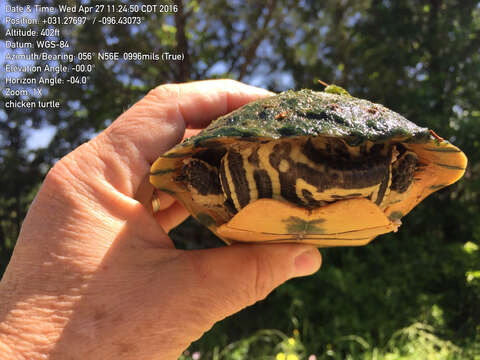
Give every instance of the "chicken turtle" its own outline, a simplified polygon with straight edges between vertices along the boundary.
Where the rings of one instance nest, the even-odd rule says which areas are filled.
[[[354,97],[338,86],[330,85],[320,92],[310,90],[288,91],[252,102],[214,121],[196,136],[188,138],[159,157],[151,167],[150,182],[157,189],[172,195],[200,222],[228,244],[235,242],[294,242],[314,244],[320,247],[365,245],[378,235],[397,230],[403,217],[428,195],[455,182],[463,176],[468,160],[462,151],[430,130],[416,125],[397,113],[379,104]],[[154,198],[153,203],[154,211],[158,204]]]

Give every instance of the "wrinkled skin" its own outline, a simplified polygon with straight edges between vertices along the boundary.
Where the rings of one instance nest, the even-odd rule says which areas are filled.
[[[198,338],[216,322],[267,296],[276,286],[293,277],[311,274],[319,268],[321,261],[319,252],[314,248],[304,245],[239,245],[210,250],[184,251],[175,249],[166,233],[188,216],[186,211],[170,197],[162,195],[162,209],[154,218],[141,202],[147,204],[152,190],[145,182],[151,163],[162,153],[199,128],[203,128],[213,119],[257,98],[271,95],[266,91],[229,80],[219,80],[160,86],[153,90],[116,120],[109,128],[59,161],[49,172],[25,219],[13,256],[0,285],[0,354],[9,359],[176,359],[189,344]]]

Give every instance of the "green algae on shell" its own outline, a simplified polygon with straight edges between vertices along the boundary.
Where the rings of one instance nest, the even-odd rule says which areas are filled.
[[[248,104],[214,121],[205,129],[197,135],[183,142],[181,147],[200,144],[209,139],[231,137],[246,139],[251,138],[261,138],[276,139],[292,136],[328,136],[341,138],[351,145],[359,145],[367,141],[380,142],[395,138],[413,142],[427,142],[430,138],[429,129],[418,126],[397,113],[382,106],[369,101],[349,96],[309,90],[294,91],[290,90],[271,97],[264,98]]]

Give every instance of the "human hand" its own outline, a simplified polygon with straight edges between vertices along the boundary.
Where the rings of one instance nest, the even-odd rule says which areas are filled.
[[[202,128],[215,118],[259,97],[270,95],[266,91],[229,80],[218,80],[157,87],[122,115],[106,130],[62,159],[50,170],[25,219],[13,256],[0,285],[0,355],[15,359],[176,359],[189,344],[198,338],[216,322],[267,296],[273,289],[288,279],[313,273],[320,267],[320,254],[314,247],[296,244],[234,245],[216,249],[189,251],[176,250],[166,232],[188,216],[179,203],[163,199],[164,209],[153,217],[137,199],[146,195],[136,193],[149,172],[150,165],[156,158],[181,140],[187,128]]]

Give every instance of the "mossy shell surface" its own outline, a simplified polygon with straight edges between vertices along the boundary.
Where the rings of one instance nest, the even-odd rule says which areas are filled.
[[[250,103],[214,121],[197,135],[185,140],[158,158],[151,168],[150,181],[158,189],[171,194],[184,205],[193,216],[228,243],[242,241],[255,242],[298,242],[326,246],[364,245],[380,234],[397,230],[400,219],[431,193],[458,180],[464,173],[467,161],[463,152],[428,129],[418,126],[397,113],[372,102],[347,95],[301,90],[286,92]],[[401,200],[382,210],[366,198],[341,200],[313,210],[273,199],[259,199],[249,204],[233,216],[225,214],[220,210],[210,209],[194,201],[185,184],[178,180],[181,169],[186,160],[201,154],[208,154],[214,161],[234,144],[251,142],[256,143],[284,139],[301,139],[307,137],[320,137],[341,139],[350,146],[355,147],[367,143],[379,144],[388,142],[400,144],[417,155],[420,167],[415,174],[415,181]]]
[[[350,145],[358,145],[368,140],[375,142],[380,142],[394,138],[404,139],[413,142],[427,142],[430,138],[429,130],[416,125],[397,113],[377,104],[350,96],[307,90],[294,91],[290,90],[273,97],[265,98],[246,105],[235,111],[214,121],[198,135],[191,138],[171,150],[167,154],[177,153],[180,149],[200,145],[209,139],[237,138],[252,139],[265,138],[276,139],[293,136],[326,136],[344,138]]]

